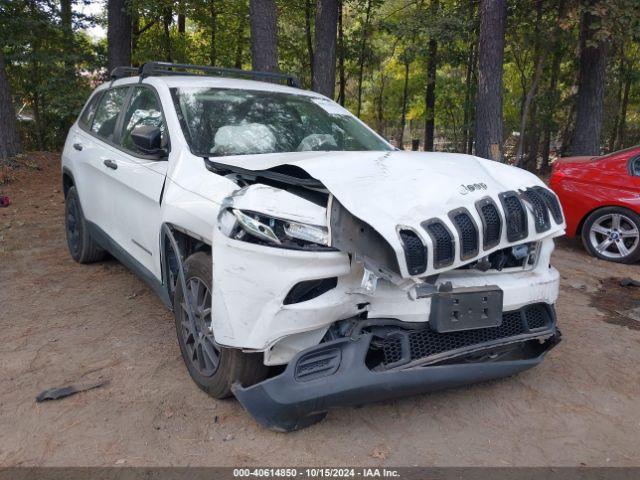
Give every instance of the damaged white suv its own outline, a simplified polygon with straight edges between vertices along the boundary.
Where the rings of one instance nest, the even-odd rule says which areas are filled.
[[[262,425],[279,430],[293,430],[320,420],[331,406],[359,404],[511,375],[536,365],[560,339],[554,312],[560,274],[549,264],[555,238],[564,232],[564,218],[557,198],[537,177],[523,170],[468,155],[398,151],[342,107],[323,96],[296,88],[293,76],[149,62],[139,69],[117,68],[112,81],[97,88],[69,133],[62,158],[67,240],[72,257],[81,264],[98,260],[108,251],[144,279],[173,311],[181,352],[190,374],[199,387],[218,399],[233,394]],[[268,82],[230,78],[241,76],[262,79]]]

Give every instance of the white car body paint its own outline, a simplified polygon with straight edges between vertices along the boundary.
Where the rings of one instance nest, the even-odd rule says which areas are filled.
[[[464,206],[478,225],[482,224],[474,202],[489,195],[500,207],[499,193],[544,185],[537,177],[520,169],[466,155],[441,153],[391,152],[302,152],[214,157],[215,162],[249,170],[262,170],[284,165],[295,165],[323,184],[352,215],[370,225],[390,244],[398,259],[403,259],[403,247],[397,232],[399,226],[412,228],[427,247],[429,260],[426,274],[411,276],[404,261],[399,261],[400,272],[391,279],[382,274],[374,293],[363,289],[361,283],[365,270],[377,267],[368,260],[340,251],[290,250],[245,242],[225,236],[219,229],[217,219],[222,203],[241,188],[233,179],[213,173],[206,168],[203,158],[191,154],[169,92],[172,87],[206,87],[279,92],[309,96],[327,108],[341,113],[345,110],[322,95],[270,83],[212,77],[170,76],[121,79],[112,86],[145,85],[154,88],[161,102],[171,147],[167,161],[139,159],[95,137],[75,123],[71,128],[62,156],[63,171],[73,176],[85,217],[108,235],[159,282],[167,282],[163,275],[160,231],[167,223],[211,245],[214,270],[212,300],[214,330],[217,342],[225,346],[264,352],[266,365],[285,364],[300,350],[318,344],[332,323],[367,312],[368,318],[393,318],[408,322],[426,322],[429,316],[430,298],[412,298],[412,288],[422,282],[424,276],[438,274],[436,286],[450,281],[454,287],[498,285],[503,291],[505,312],[535,302],[555,303],[558,292],[559,273],[548,265],[555,237],[564,234],[564,224],[551,223],[551,229],[536,234],[533,213],[527,208],[528,238],[509,243],[504,227],[498,245],[464,261],[460,259],[460,242],[456,240],[455,261],[443,269],[432,268],[433,242],[419,223],[437,217],[455,232],[447,212]],[[234,207],[278,218],[323,227],[331,226],[328,209],[278,188],[257,183],[247,187],[234,200]],[[483,272],[458,268],[494,251],[527,241],[541,244],[535,266],[528,269]],[[337,276],[337,287],[311,300],[284,306],[283,300],[292,287],[302,281]],[[109,170],[102,162],[108,158],[118,163],[118,170]],[[97,93],[113,85],[106,83],[97,89]],[[82,144],[81,152],[73,144]]]

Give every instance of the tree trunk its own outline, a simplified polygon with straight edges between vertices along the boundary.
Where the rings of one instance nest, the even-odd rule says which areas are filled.
[[[172,49],[170,33],[170,26],[173,20],[173,12],[171,6],[169,6],[164,9],[163,14],[163,22],[164,42],[166,61],[171,62],[173,61]]]
[[[593,25],[596,19],[590,11],[585,11],[581,18],[580,41],[580,67],[578,81],[578,94],[576,112],[576,123],[570,149],[571,155],[598,155],[600,151],[600,142],[602,125],[605,75],[607,56],[608,39],[602,37],[602,32],[598,32]],[[596,0],[589,0],[586,7],[591,7]]]
[[[305,35],[307,47],[309,67],[310,70],[311,82],[313,85],[314,71],[314,56],[313,39],[313,35],[311,21],[312,9],[311,4],[311,0],[305,0]]]
[[[617,91],[615,97],[616,102],[615,107],[616,111],[608,143],[608,152],[614,151],[615,148],[620,118],[620,113],[625,80],[624,74],[625,64],[624,42],[620,42],[622,43],[620,50],[618,72],[618,82]],[[615,52],[612,56],[616,56]]]
[[[211,17],[210,22],[210,63],[212,66],[216,66],[217,56],[216,40],[217,28],[217,9],[216,0],[209,0],[210,14]]]
[[[471,122],[470,122],[472,102],[471,103],[472,93],[472,78],[474,65],[475,47],[473,41],[470,45],[467,60],[465,82],[464,114],[463,121],[463,127],[462,148],[464,152],[466,152],[471,130]]]
[[[275,0],[250,0],[251,47],[252,60],[253,70],[260,71],[267,71],[278,72],[277,32],[277,10]]]
[[[551,130],[553,122],[553,108],[552,106],[556,104],[557,92],[557,84],[562,56],[557,44],[557,39],[556,42],[551,69],[548,91],[549,100],[547,100],[549,111],[545,112],[543,135],[541,161],[541,173],[548,173],[550,164],[549,161],[550,156]]]
[[[17,127],[16,113],[14,107],[10,85],[6,71],[5,59],[4,54],[2,49],[0,49],[0,164],[10,159],[20,152],[21,148]]]
[[[140,21],[140,15],[138,9],[133,9],[131,13],[131,47],[132,55],[137,49],[138,41],[141,34]]]
[[[630,70],[630,66],[627,64],[624,74],[624,88],[618,122],[616,140],[614,147],[615,150],[621,149],[625,147],[626,121],[626,117],[633,74]]]
[[[560,24],[565,15],[566,7],[566,3],[562,2],[558,5],[557,22],[554,33],[552,44],[550,48],[553,52],[551,67],[550,77],[546,95],[547,96],[546,107],[543,118],[543,135],[540,172],[543,174],[548,173],[550,164],[549,159],[550,155],[551,131],[553,124],[553,118],[554,108],[558,103],[557,83],[560,72],[560,67],[562,59],[562,51],[560,39],[561,31],[562,30]]]
[[[476,106],[474,101],[477,96],[477,82],[478,74],[477,76],[478,55],[477,46],[475,46],[471,70],[473,79],[472,77],[471,89],[469,97],[469,113],[468,124],[469,126],[466,153],[470,155],[473,154],[475,142],[475,127],[476,113],[475,108]]]
[[[385,75],[381,74],[380,77],[380,88],[378,96],[376,103],[376,131],[382,136],[384,136],[384,93],[387,79]]]
[[[527,131],[527,127],[530,117],[535,129],[536,108],[532,103],[537,94],[538,87],[542,74],[548,50],[542,46],[542,40],[540,34],[540,26],[542,21],[543,9],[543,0],[535,0],[536,16],[534,28],[534,70],[530,85],[525,95],[521,110],[520,126],[517,152],[516,157],[516,165],[534,172],[537,167],[537,147],[538,139],[536,133],[530,134]],[[524,158],[525,147],[527,148],[528,154],[527,159]]]
[[[186,31],[186,16],[183,12],[178,14],[177,22],[178,34],[180,35],[184,35]]]
[[[41,38],[36,36],[32,45],[28,56],[30,67],[30,78],[32,82],[32,87],[28,93],[33,111],[34,124],[34,128],[36,139],[37,148],[41,151],[45,149],[43,132],[46,131],[41,114],[41,92],[38,86],[42,85],[42,80],[40,66],[38,61],[41,51]],[[30,8],[31,14],[35,16],[35,4],[31,3]]]
[[[516,157],[518,166],[524,166],[524,160],[523,156],[526,132],[527,122],[529,115],[531,104],[537,92],[537,88],[542,75],[544,63],[546,56],[546,52],[543,52],[537,59],[534,73],[531,85],[527,92],[521,114],[520,129],[520,135],[518,143],[517,155]]]
[[[74,64],[72,59],[71,59],[73,51],[73,40],[72,15],[71,0],[60,0],[60,8],[61,24],[63,35],[64,53],[63,51],[64,59],[64,67],[65,73],[69,76],[74,76]]]
[[[435,95],[437,64],[437,49],[438,47],[436,38],[431,37],[429,40],[428,49],[427,78],[425,93],[425,120],[424,141],[425,151],[434,151],[435,114]],[[430,11],[431,17],[435,19],[438,13],[439,4],[439,0],[431,0]]]
[[[339,0],[338,32],[338,60],[339,82],[338,104],[344,106],[345,101],[345,90],[346,86],[345,65],[344,31],[343,24],[343,0]]]
[[[71,0],[60,0],[60,9],[61,25],[66,41],[72,34],[72,15]]]
[[[372,0],[367,0],[367,5],[361,41],[359,59],[358,82],[356,115],[359,117],[361,113],[362,97],[362,88],[366,47],[366,43],[368,32],[368,26],[370,19]]]
[[[499,161],[503,161],[503,151],[502,147],[503,135],[502,100],[502,85],[505,29],[506,17],[506,0],[480,0],[480,25],[478,55],[479,59],[477,103],[476,112],[476,155]]]
[[[108,70],[110,73],[112,69],[118,66],[131,66],[131,16],[127,6],[127,0],[108,0],[108,30],[107,34],[108,54]]]
[[[312,88],[313,90],[330,98],[334,97],[335,83],[336,43],[336,33],[339,7],[338,0],[318,0],[316,9],[315,28],[315,49]]]
[[[246,14],[243,14],[240,18],[238,23],[238,27],[236,33],[236,46],[234,67],[240,69],[242,68],[243,62],[243,53],[244,49],[245,37],[244,33],[246,25]]]
[[[463,120],[462,151],[465,153],[471,153],[471,149],[468,148],[470,137],[471,139],[472,126],[471,121],[472,99],[474,95],[472,92],[473,88],[473,76],[475,67],[476,47],[476,31],[475,27],[471,27],[469,32],[468,39],[469,47],[467,57],[465,81],[464,115]],[[475,15],[475,0],[469,0],[469,4],[468,17],[467,21],[470,23],[474,21]]]
[[[560,141],[559,156],[567,156],[571,154],[569,149],[573,130],[575,124],[576,110],[576,102],[572,102],[569,109],[569,112],[558,134]]]
[[[406,123],[406,117],[408,98],[408,90],[410,67],[410,62],[407,56],[405,60],[404,69],[404,80],[402,102],[401,121],[400,130],[397,139],[398,144],[398,148],[404,150],[403,142],[404,140],[404,131]]]

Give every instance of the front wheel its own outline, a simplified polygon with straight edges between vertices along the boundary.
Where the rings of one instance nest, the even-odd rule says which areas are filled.
[[[210,255],[204,252],[197,252],[187,258],[184,264],[185,280],[187,293],[183,292],[182,282],[178,279],[175,291],[174,304],[176,330],[181,353],[190,375],[197,385],[208,394],[216,398],[225,398],[231,396],[231,387],[236,381],[247,387],[266,378],[268,370],[262,360],[262,354],[249,354],[237,349],[223,347],[217,344],[213,331],[211,301],[212,271],[212,260]],[[194,316],[189,318],[186,294],[190,297]]]
[[[582,240],[587,250],[593,255],[602,259],[620,263],[633,263],[640,260],[640,216],[629,210],[618,207],[607,207],[595,211],[586,218],[582,231]]]

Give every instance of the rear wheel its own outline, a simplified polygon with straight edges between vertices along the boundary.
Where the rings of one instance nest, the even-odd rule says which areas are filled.
[[[582,231],[582,237],[585,247],[592,255],[605,260],[622,263],[633,263],[640,260],[640,216],[629,210],[618,207],[607,207],[595,211],[586,218]]]
[[[88,230],[86,221],[83,214],[76,188],[70,186],[65,199],[65,228],[68,248],[71,255],[74,260],[83,264],[95,262],[103,259],[106,253],[91,236]]]
[[[176,331],[183,359],[192,378],[200,388],[215,398],[224,398],[231,395],[231,387],[236,381],[245,386],[254,384],[266,378],[268,370],[262,360],[262,354],[247,354],[238,349],[226,348],[217,344],[213,329],[211,304],[212,260],[210,255],[204,252],[198,252],[188,257],[184,264],[187,293],[183,292],[182,283],[178,279],[175,291],[174,304]],[[193,309],[193,318],[189,319],[187,300],[187,294]]]

